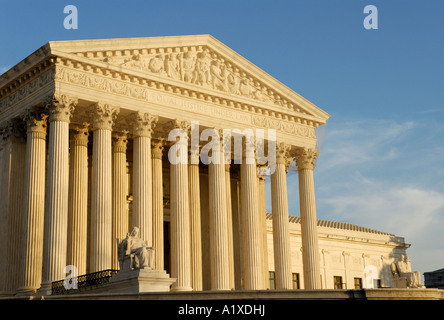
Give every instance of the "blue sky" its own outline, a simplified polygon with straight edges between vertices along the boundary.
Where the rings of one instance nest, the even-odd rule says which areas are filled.
[[[68,1],[56,0],[34,1],[0,1],[0,73],[8,69],[48,41],[65,40],[198,34],[210,34],[331,115],[325,131],[315,177],[318,218],[354,223],[403,236],[412,246],[408,251],[415,270],[430,271],[444,267],[444,126],[440,120],[444,115],[444,25],[442,21],[444,2],[439,0],[417,1],[404,0],[364,1],[357,0],[293,1],[228,0],[148,1]],[[288,177],[289,207],[292,215],[299,215],[297,173],[291,171]],[[79,25],[78,30],[65,30],[63,8],[69,4],[77,5]],[[371,4],[378,8],[378,30],[367,30],[363,27],[364,7]]]

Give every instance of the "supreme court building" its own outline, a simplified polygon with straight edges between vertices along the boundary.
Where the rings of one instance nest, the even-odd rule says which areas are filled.
[[[365,229],[352,230],[317,221],[313,172],[317,157],[315,129],[326,123],[329,115],[209,35],[48,42],[0,77],[0,124],[2,143],[0,155],[0,207],[1,213],[0,294],[51,294],[51,284],[66,277],[65,266],[76,266],[79,275],[118,268],[116,238],[123,239],[134,225],[140,228],[141,238],[154,248],[154,268],[168,272],[175,280],[172,291],[229,290],[294,289],[295,271],[302,289],[330,288],[334,274],[329,272],[328,252],[339,252],[331,261],[338,261],[339,269],[349,261],[356,261],[355,278],[362,277],[365,264],[361,264],[373,242],[378,262],[385,256],[392,260],[408,248],[402,238]],[[264,177],[264,164],[255,157],[246,162],[246,152],[217,163],[204,164],[195,160],[207,142],[199,141],[197,148],[190,148],[192,122],[198,122],[198,134],[207,129],[241,131],[263,129],[268,147],[267,132],[275,132],[275,163],[271,174]],[[299,190],[287,190],[286,180],[287,168],[292,161],[298,168]],[[289,218],[287,196],[300,198],[300,211],[297,223]],[[264,179],[271,179],[272,213],[266,214]],[[173,145],[188,148],[178,156],[183,160],[172,164],[169,152]],[[185,139],[168,139],[174,128],[185,134]],[[351,239],[344,230],[356,233]],[[251,142],[243,139],[244,146]]]

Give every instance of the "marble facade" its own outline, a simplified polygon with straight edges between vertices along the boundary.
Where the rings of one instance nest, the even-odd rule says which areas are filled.
[[[80,275],[118,267],[116,238],[123,238],[133,225],[138,227],[142,237],[154,250],[154,265],[156,270],[168,270],[175,280],[172,291],[245,289],[259,290],[268,288],[268,264],[273,261],[277,289],[292,289],[291,245],[286,179],[288,164],[294,161],[298,170],[301,225],[301,236],[304,288],[321,289],[322,262],[317,224],[313,173],[317,157],[315,129],[326,123],[329,115],[258,68],[210,35],[48,42],[0,77],[0,123],[2,142],[0,158],[2,242],[0,294],[50,294],[51,282],[63,279],[65,265],[75,265]],[[194,121],[199,121],[199,134],[205,129],[266,130],[275,132],[276,159],[271,176],[272,212],[273,257],[268,256],[263,186],[263,176],[258,173],[259,159],[253,156],[247,161],[236,162],[234,158],[225,159],[221,141],[218,156],[221,162],[205,165],[194,160],[205,143],[200,140],[197,150],[190,148],[189,139],[168,139],[169,133],[176,128],[188,138]],[[178,152],[179,163],[171,163],[168,152],[182,143],[187,152]],[[239,159],[244,160],[248,157],[244,152]]]

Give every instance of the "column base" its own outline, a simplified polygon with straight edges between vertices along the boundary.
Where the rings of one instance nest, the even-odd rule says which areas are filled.
[[[156,270],[147,268],[145,269],[127,270],[119,272],[111,277],[108,284],[103,288],[106,288],[106,292],[121,293],[133,293],[156,292],[169,292],[171,285],[177,280],[174,278],[170,278],[170,275],[163,270]]]
[[[14,296],[14,293],[12,292],[0,292],[0,298],[3,297],[9,297]]]
[[[194,290],[190,287],[181,287],[179,288],[172,288],[171,291],[177,292],[192,291]]]
[[[15,296],[32,296],[36,294],[38,290],[39,289],[37,289],[33,287],[22,287],[18,288],[15,294]]]
[[[48,296],[52,294],[52,283],[50,282],[48,283],[42,283],[40,288],[37,290],[36,295],[41,296]]]

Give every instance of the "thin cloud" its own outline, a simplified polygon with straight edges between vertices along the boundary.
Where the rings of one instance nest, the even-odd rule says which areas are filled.
[[[366,164],[374,165],[383,161],[395,159],[400,156],[395,143],[396,142],[405,138],[416,127],[415,123],[410,121],[402,123],[398,123],[393,121],[363,121],[349,122],[338,124],[337,128],[327,131],[323,149],[320,152],[320,157],[319,164],[317,168],[320,172],[328,171],[344,167],[359,166]]]
[[[413,114],[426,114],[435,113],[444,112],[444,108],[434,108],[436,109],[431,109],[420,111],[413,112]]]
[[[439,263],[444,264],[444,256],[439,262],[436,253],[444,251],[444,232],[444,174],[444,148],[440,142],[443,126],[431,126],[427,123],[408,121],[366,120],[340,123],[329,123],[315,172],[316,203],[318,218],[352,223],[391,233],[405,238],[405,242],[413,244],[407,251],[416,270],[423,272],[442,267]],[[287,181],[290,214],[299,216],[298,181],[297,172],[289,172]]]
[[[348,190],[348,194],[343,196],[336,196],[320,199],[319,208],[330,208],[329,218],[341,221],[346,221],[384,231],[403,237],[407,243],[413,244],[407,252],[413,263],[421,272],[430,271],[431,266],[437,263],[436,258],[431,251],[444,250],[436,245],[444,242],[444,235],[441,231],[444,227],[444,193],[433,190],[416,188],[412,186],[394,186],[386,187],[377,180],[372,183],[367,183],[366,188],[359,190]],[[444,259],[439,263],[444,263]]]

